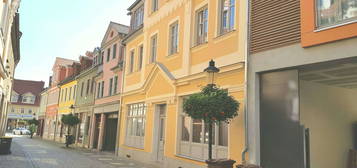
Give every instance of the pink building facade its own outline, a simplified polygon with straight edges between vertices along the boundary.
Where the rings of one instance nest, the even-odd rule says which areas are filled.
[[[116,23],[111,22],[108,27],[101,44],[101,50],[99,54],[94,55],[94,66],[98,66],[97,74],[95,78],[95,86],[96,90],[95,95],[95,101],[93,111],[93,115],[91,118],[91,130],[90,147],[98,150],[111,151],[116,151],[117,147],[117,130],[119,118],[121,89],[123,70],[124,47],[121,42],[123,38],[127,35],[130,27]]]

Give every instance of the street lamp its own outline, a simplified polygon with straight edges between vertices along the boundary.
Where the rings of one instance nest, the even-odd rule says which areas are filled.
[[[215,86],[214,81],[215,73],[218,73],[220,71],[219,68],[215,67],[215,63],[212,58],[212,60],[209,62],[209,66],[205,69],[204,68],[204,72],[206,72],[208,76],[208,86],[213,88]],[[208,147],[209,153],[208,160],[212,160],[212,147],[213,141],[212,143],[213,135],[213,123],[209,122],[211,123],[207,123],[208,127]]]
[[[211,60],[209,63],[209,65],[205,70],[204,68],[204,73],[205,71],[208,75],[208,79],[207,77],[209,85],[214,85],[214,76],[216,72],[217,74],[220,70],[219,68],[215,67],[215,61]]]
[[[69,108],[71,109],[72,113],[74,113],[75,106],[72,104]]]

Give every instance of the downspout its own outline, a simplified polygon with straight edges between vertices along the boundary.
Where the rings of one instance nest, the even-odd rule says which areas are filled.
[[[122,113],[122,105],[123,95],[122,95],[124,90],[124,86],[125,72],[125,67],[126,49],[126,45],[124,44],[122,44],[124,47],[122,58],[123,63],[122,68],[122,77],[120,91],[120,98],[119,107],[118,124],[117,128],[116,145],[115,153],[118,157],[119,156],[119,152],[120,136],[121,130]]]
[[[248,134],[249,136],[248,123],[248,68],[250,43],[250,16],[251,12],[250,7],[250,0],[248,0],[247,3],[246,7],[247,11],[246,23],[247,23],[246,41],[245,46],[245,76],[244,91],[245,89],[244,96],[244,114],[245,132],[245,143],[244,148],[242,152],[242,163],[245,164],[247,163],[246,156],[246,155],[249,150],[249,141]]]

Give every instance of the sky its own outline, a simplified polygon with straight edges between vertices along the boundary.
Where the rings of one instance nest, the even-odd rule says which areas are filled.
[[[52,72],[51,70],[56,57],[60,57],[78,60],[79,55],[84,55],[86,51],[93,51],[94,48],[100,45],[110,21],[121,23],[127,25],[130,23],[130,18],[127,14],[127,8],[136,0],[22,0],[19,8],[20,18],[20,30],[23,34],[20,43],[21,56],[20,61],[15,70],[15,78],[27,80],[46,81],[46,87],[48,79]]]

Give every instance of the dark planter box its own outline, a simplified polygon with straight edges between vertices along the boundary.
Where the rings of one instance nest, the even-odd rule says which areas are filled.
[[[10,150],[11,146],[12,138],[8,137],[0,137],[0,154],[10,154],[11,152]]]
[[[237,168],[262,168],[260,166],[254,165],[238,165]]]
[[[208,164],[208,168],[233,168],[233,166],[236,161],[232,160],[222,159],[215,159],[211,160],[207,160],[206,163]]]

